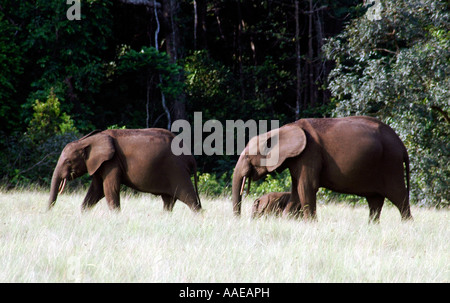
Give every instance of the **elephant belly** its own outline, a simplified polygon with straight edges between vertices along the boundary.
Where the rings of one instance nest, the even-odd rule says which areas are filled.
[[[320,180],[320,186],[339,192],[343,193],[361,195],[363,196],[369,194],[383,192],[383,187],[384,179],[382,167],[382,146],[377,144],[373,144],[352,151],[348,151],[329,160],[323,169]]]
[[[129,187],[142,192],[146,192],[156,194],[168,194],[171,190],[170,174],[163,165],[163,159],[159,159],[158,161],[128,161],[128,163],[123,178],[123,183]]]
[[[379,180],[375,180],[369,177],[364,176],[364,177],[356,179],[352,178],[345,178],[338,180],[334,180],[328,179],[320,184],[320,186],[331,190],[337,192],[347,194],[353,194],[361,196],[365,196],[377,193],[383,194],[383,187]]]
[[[163,190],[169,188],[170,183],[167,180],[166,176],[160,174],[156,175],[152,175],[144,174],[141,175],[137,174],[132,174],[122,179],[124,184],[129,187],[139,191],[144,192],[155,194],[162,194],[167,192],[167,190]]]

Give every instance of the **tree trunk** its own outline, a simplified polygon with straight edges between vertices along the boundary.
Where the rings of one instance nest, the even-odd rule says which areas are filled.
[[[236,56],[238,60],[238,68],[241,93],[241,100],[242,102],[245,98],[245,87],[243,70],[243,66],[242,43],[242,34],[244,22],[242,16],[240,1],[237,2],[237,7],[238,21],[237,28],[235,36],[237,37],[235,39],[237,54]]]
[[[163,21],[166,32],[165,40],[166,42],[166,51],[170,57],[172,63],[177,63],[181,53],[179,53],[180,45],[180,40],[178,28],[177,24],[175,22],[175,17],[178,11],[179,7],[179,3],[175,0],[162,0],[162,7]],[[177,96],[174,97],[172,101],[172,106],[173,120],[186,119],[185,99],[186,99],[184,91]],[[182,81],[183,74],[182,76],[180,73],[174,81]]]
[[[205,0],[193,0],[194,8],[194,49],[207,49],[206,28],[207,1]]]
[[[309,0],[309,4],[308,25],[308,75],[309,97],[309,106],[314,106],[315,104],[315,95],[314,79],[313,56],[313,36],[312,32],[313,10],[313,5],[312,0]]]
[[[295,17],[296,29],[295,33],[296,61],[296,75],[297,79],[296,86],[296,97],[295,116],[295,120],[296,120],[300,119],[300,115],[301,93],[301,83],[302,85],[301,76],[301,56],[299,36],[300,36],[299,17],[299,1],[297,0],[295,2]]]
[[[151,0],[118,0],[121,2],[127,4],[137,5],[141,5],[145,6],[149,8],[154,8],[152,7],[160,8],[161,6],[161,4],[155,1]]]
[[[322,52],[322,48],[324,40],[324,34],[322,22],[323,19],[321,10],[319,9],[315,11],[315,25],[317,45],[317,52],[318,60],[315,66],[316,66],[315,73],[316,77],[316,81],[319,81],[320,85],[324,83],[324,78],[328,73],[325,72],[325,63],[323,59]],[[325,90],[321,90],[321,104],[327,103],[327,95]]]
[[[167,129],[171,130],[171,124],[172,122],[170,112],[168,108],[167,108],[165,95],[163,91],[161,89],[161,98],[162,106],[166,115],[168,121],[167,124]],[[154,9],[154,13],[157,24],[157,27],[155,33],[155,47],[158,52],[159,50],[159,46],[158,37],[160,30],[160,25],[157,8],[155,4]],[[159,80],[161,84],[162,82],[162,77],[163,76],[159,75]],[[153,0],[154,2],[156,4],[155,0]]]

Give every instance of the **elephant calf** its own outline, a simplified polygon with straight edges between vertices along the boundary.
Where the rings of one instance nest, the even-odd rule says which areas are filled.
[[[287,205],[289,201],[291,196],[291,192],[273,192],[262,196],[255,200],[253,205],[252,212],[252,218],[257,218],[267,214],[282,215],[283,210]]]
[[[177,199],[183,201],[194,211],[199,211],[201,207],[197,186],[196,165],[194,157],[190,155],[174,155],[171,150],[171,143],[175,135],[166,129],[151,128],[135,130],[122,129],[99,131],[92,132],[80,139],[67,144],[61,154],[52,176],[49,204],[49,209],[55,204],[58,194],[62,192],[67,180],[71,181],[87,173],[92,176],[92,182],[82,205],[82,210],[93,207],[101,198],[105,197],[110,209],[120,209],[120,185],[123,184],[136,190],[162,196],[165,210],[171,211]],[[194,173],[195,189],[189,177]]]

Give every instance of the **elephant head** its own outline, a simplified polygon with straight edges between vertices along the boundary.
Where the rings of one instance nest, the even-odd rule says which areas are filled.
[[[233,210],[235,215],[240,215],[241,209],[241,202],[243,190],[245,186],[246,179],[249,179],[248,189],[250,189],[250,180],[257,181],[269,173],[277,169],[285,169],[283,165],[286,160],[300,155],[306,146],[306,135],[302,128],[293,124],[289,124],[278,129],[272,130],[267,133],[254,137],[250,140],[246,147],[241,154],[235,167],[232,185],[232,190]]]
[[[99,168],[103,162],[110,160],[114,156],[115,150],[113,140],[111,137],[98,131],[94,131],[80,139],[67,144],[61,154],[53,173],[52,177],[48,209],[50,209],[55,203],[58,195],[63,191],[67,180],[71,181],[87,173],[92,176]]]

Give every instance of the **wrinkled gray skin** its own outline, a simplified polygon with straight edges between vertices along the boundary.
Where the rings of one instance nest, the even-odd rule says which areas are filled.
[[[344,118],[330,118],[302,119],[277,129],[251,139],[236,163],[232,184],[233,212],[240,216],[242,192],[246,180],[259,180],[269,173],[289,169],[292,180],[291,199],[283,210],[283,216],[316,218],[316,194],[320,186],[341,193],[358,195],[366,198],[370,210],[369,221],[378,221],[386,197],[399,209],[402,219],[411,219],[409,200],[409,163],[408,154],[404,145],[398,136],[391,128],[375,118],[367,117],[348,117]],[[276,152],[279,160],[266,166],[263,161],[273,157]]]
[[[152,128],[150,129],[128,130],[115,130],[95,131],[78,140],[72,142],[66,145],[61,154],[53,173],[49,201],[49,210],[55,203],[59,192],[63,191],[66,181],[73,180],[87,173],[92,176],[92,181],[82,205],[83,210],[91,208],[101,199],[105,197],[110,209],[120,210],[120,185],[123,184],[136,190],[162,196],[165,210],[171,211],[177,199],[181,200],[197,213],[201,208],[197,187],[196,164],[192,155],[185,155],[175,156],[171,150],[171,143],[174,137],[172,133],[164,129]],[[195,189],[190,178],[190,174],[194,174]]]
[[[256,218],[260,217],[264,215],[268,215],[272,214],[276,216],[282,215],[283,212],[289,201],[291,196],[291,192],[273,192],[264,195],[255,200],[253,204],[252,211],[252,218]]]

